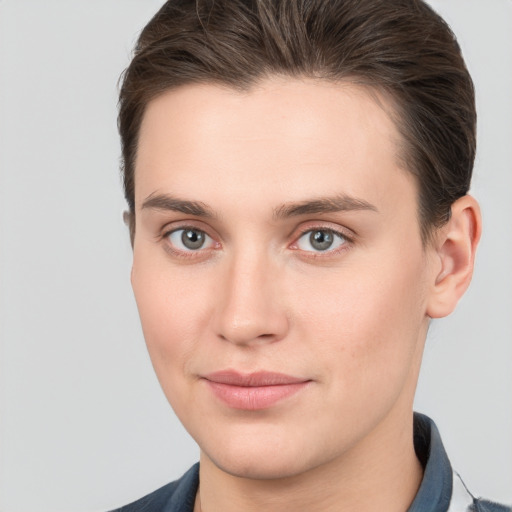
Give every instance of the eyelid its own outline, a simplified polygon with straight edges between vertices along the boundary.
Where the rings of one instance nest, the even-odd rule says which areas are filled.
[[[212,234],[212,229],[206,226],[202,222],[191,219],[186,219],[184,220],[174,221],[166,223],[159,231],[156,239],[162,239],[169,235],[169,234],[178,230],[195,230],[203,232],[211,238],[217,241],[218,237],[213,232]]]
[[[292,231],[290,237],[296,240],[305,233],[316,230],[326,230],[342,236],[349,241],[353,242],[357,236],[357,233],[353,230],[347,227],[334,222],[332,222],[321,220],[315,221],[307,221],[302,223]]]

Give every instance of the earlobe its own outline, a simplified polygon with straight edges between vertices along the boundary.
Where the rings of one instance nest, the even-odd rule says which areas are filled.
[[[480,238],[482,225],[479,205],[472,196],[466,195],[454,202],[451,211],[451,217],[448,223],[440,229],[435,251],[435,256],[438,262],[432,282],[427,308],[427,314],[432,318],[440,318],[449,315],[455,308],[458,302],[468,287],[472,277],[474,265],[476,249]]]

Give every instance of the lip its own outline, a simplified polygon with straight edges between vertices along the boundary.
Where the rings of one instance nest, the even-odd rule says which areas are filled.
[[[202,377],[205,381],[214,395],[231,408],[247,410],[259,410],[268,408],[304,389],[312,380],[292,376],[280,373],[262,371],[251,373],[241,373],[231,370],[224,370],[208,374]]]

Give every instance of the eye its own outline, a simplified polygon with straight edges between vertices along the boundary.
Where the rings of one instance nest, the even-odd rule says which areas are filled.
[[[208,248],[213,247],[214,243],[213,239],[205,233],[205,232],[195,228],[180,228],[182,229],[177,229],[167,234],[167,238],[173,247],[179,251],[187,252],[196,251]]]
[[[314,252],[323,252],[335,250],[347,242],[344,236],[332,230],[324,229],[313,229],[315,230],[310,230],[302,234],[296,243],[297,246],[300,250]]]

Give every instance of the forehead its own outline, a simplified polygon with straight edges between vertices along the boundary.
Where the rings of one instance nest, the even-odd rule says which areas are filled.
[[[137,205],[152,193],[169,190],[180,195],[190,193],[190,183],[194,182],[194,193],[203,199],[214,190],[228,186],[231,192],[240,196],[250,191],[272,196],[273,192],[286,190],[289,200],[301,200],[306,190],[310,195],[324,195],[336,192],[359,196],[366,194],[374,202],[403,186],[414,187],[410,174],[401,169],[398,154],[400,137],[390,116],[391,104],[382,94],[351,83],[332,83],[324,81],[273,78],[244,93],[215,85],[189,85],[168,91],[149,103],[141,126],[135,176]]]

